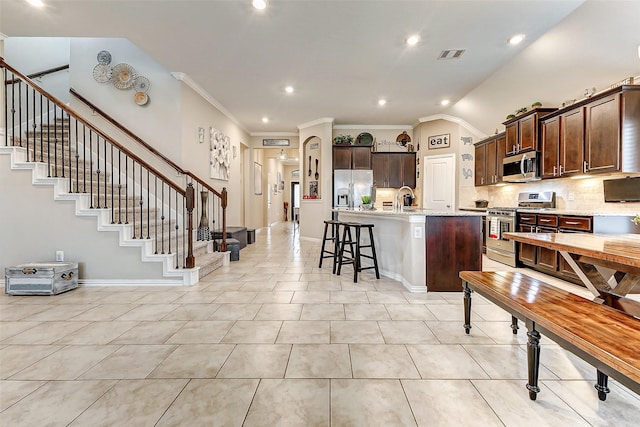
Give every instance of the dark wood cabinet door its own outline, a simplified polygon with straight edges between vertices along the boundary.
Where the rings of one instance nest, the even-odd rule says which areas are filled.
[[[381,154],[372,154],[372,160],[373,178],[375,185],[379,188],[389,188],[387,168],[388,162],[386,156]]]
[[[475,186],[481,186],[486,184],[486,144],[475,145]]]
[[[498,135],[496,141],[496,159],[497,177],[496,182],[501,182],[503,175],[503,160],[506,155],[506,136],[503,132],[502,134]]]
[[[371,148],[367,146],[363,146],[361,147],[355,147],[351,148],[352,154],[352,169],[366,170],[370,170],[372,168],[371,161]]]
[[[536,246],[522,243],[519,243],[519,252],[518,257],[520,262],[529,265],[534,266],[536,262]],[[535,227],[528,225],[520,225],[518,232],[535,232]]]
[[[340,169],[351,169],[351,147],[333,147],[333,170]]]
[[[497,139],[492,139],[486,143],[485,160],[486,169],[485,176],[485,180],[488,184],[492,184],[497,182]]]
[[[553,118],[542,122],[541,149],[542,154],[541,159],[541,178],[552,178],[560,176],[559,165],[560,141],[560,115]]]
[[[584,116],[584,108],[580,106],[577,110],[568,112],[562,115],[562,123],[560,137],[561,154],[560,163],[562,167],[561,175],[579,174],[583,172],[584,152],[585,148],[584,141],[584,127],[585,123]]]
[[[559,254],[558,255],[558,259],[559,261],[558,266],[558,270],[561,275],[566,278],[574,280],[579,280],[579,276],[575,273],[573,269],[564,258],[564,257]]]
[[[519,151],[521,152],[535,150],[537,147],[537,115],[535,114],[530,116],[522,118],[518,123],[519,131],[519,135],[518,139],[519,143]]]
[[[587,163],[586,168],[589,173],[615,172],[620,170],[620,149],[621,145],[620,136],[620,128],[621,124],[620,111],[620,95],[617,94],[612,96],[606,97],[587,105],[585,159]]]
[[[416,187],[416,153],[403,153],[402,156],[402,165],[403,185],[408,186],[412,189]]]
[[[512,155],[517,152],[518,136],[518,122],[514,122],[506,126],[505,131],[506,136],[505,143],[505,147],[506,155]]]
[[[394,188],[399,188],[403,186],[402,159],[402,153],[388,153],[388,179],[389,187]]]

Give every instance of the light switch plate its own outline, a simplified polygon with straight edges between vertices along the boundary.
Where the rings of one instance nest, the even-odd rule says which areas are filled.
[[[422,237],[422,228],[420,227],[414,227],[414,238],[419,239],[423,238]]]

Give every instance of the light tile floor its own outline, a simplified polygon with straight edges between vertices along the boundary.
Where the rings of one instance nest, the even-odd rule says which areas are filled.
[[[298,239],[297,231],[288,223],[257,231],[257,242],[242,250],[240,261],[218,270],[194,287],[83,287],[55,297],[0,297],[0,425],[5,426],[194,426],[199,425],[242,426],[412,426],[640,426],[640,398],[612,380],[607,402],[600,402],[593,387],[596,370],[543,337],[539,400],[530,402],[525,386],[527,373],[524,330],[514,337],[509,326],[510,315],[480,297],[474,296],[472,332],[467,337],[462,328],[462,295],[457,293],[407,293],[400,283],[365,272],[356,285],[347,271],[340,277],[331,274],[330,262],[318,269],[319,243]],[[550,279],[559,286],[588,297],[585,289]],[[508,269],[504,266],[485,260],[485,269]]]

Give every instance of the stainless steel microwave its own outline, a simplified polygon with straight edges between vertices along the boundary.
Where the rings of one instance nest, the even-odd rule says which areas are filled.
[[[534,151],[507,157],[503,160],[503,181],[510,182],[525,182],[539,180],[540,178],[539,174],[538,153]]]

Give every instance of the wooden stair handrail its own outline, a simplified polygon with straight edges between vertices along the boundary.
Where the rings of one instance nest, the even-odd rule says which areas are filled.
[[[70,93],[89,108],[97,113],[112,125],[140,144],[152,153],[164,161],[179,173],[188,176],[219,197],[222,198],[222,194],[216,190],[210,185],[191,172],[183,169],[178,165],[142,139],[127,128],[83,96],[73,88],[70,88]]]
[[[99,135],[111,144],[133,159],[167,183],[171,187],[182,196],[186,197],[186,190],[180,187],[162,173],[122,145],[114,140],[96,127],[81,117],[79,113],[67,106],[61,101],[54,96],[45,91],[28,77],[16,70],[5,62],[3,57],[0,57],[0,66],[10,71],[32,87],[64,111],[66,111],[69,116],[73,116],[75,120],[81,123],[85,126]]]
[[[39,72],[28,74],[27,77],[31,79],[37,78],[50,74],[69,69],[69,64],[68,64],[56,67],[45,70]],[[21,81],[20,79],[12,79],[4,81],[6,85],[13,84],[17,83]]]

